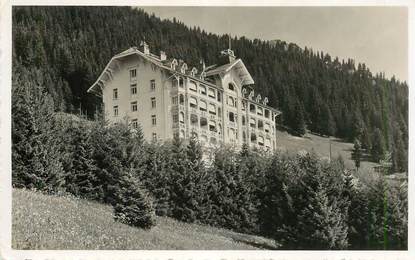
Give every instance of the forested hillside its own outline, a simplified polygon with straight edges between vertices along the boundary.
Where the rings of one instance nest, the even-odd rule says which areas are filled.
[[[405,171],[407,166],[408,128],[408,85],[394,78],[388,80],[382,75],[373,75],[364,64],[357,64],[352,60],[343,61],[326,54],[308,48],[302,49],[295,44],[278,41],[268,42],[241,37],[232,39],[232,47],[238,57],[242,58],[256,83],[254,90],[268,97],[271,105],[283,111],[281,123],[297,134],[303,134],[306,128],[317,133],[336,136],[351,141],[357,138],[375,161],[381,160],[387,150],[392,154],[392,161],[395,171]],[[220,51],[228,47],[228,36],[208,33],[199,28],[190,28],[177,21],[161,20],[142,11],[124,7],[13,7],[13,46],[14,82],[17,76],[31,83],[42,82],[57,104],[56,110],[71,112],[82,112],[92,117],[99,106],[100,100],[85,92],[95,80],[113,55],[133,46],[138,46],[141,40],[145,39],[154,54],[164,49],[169,57],[181,58],[191,65],[200,66],[201,58],[209,65],[217,62]]]

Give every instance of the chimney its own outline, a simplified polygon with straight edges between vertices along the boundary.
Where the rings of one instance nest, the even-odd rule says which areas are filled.
[[[160,59],[161,61],[165,61],[167,58],[166,53],[164,51],[160,51]]]
[[[150,50],[148,44],[144,41],[142,41],[140,45],[143,47],[143,52],[145,55],[149,55],[150,54]]]

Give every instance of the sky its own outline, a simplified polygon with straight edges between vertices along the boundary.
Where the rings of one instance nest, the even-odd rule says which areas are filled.
[[[295,43],[303,48],[306,46],[319,51],[330,54],[333,58],[337,56],[341,59],[352,58],[357,62],[365,63],[373,73],[384,72],[387,78],[395,75],[398,80],[408,81],[408,12],[406,7],[138,7],[163,19],[170,19],[174,17],[189,26],[198,26],[208,32],[224,34],[230,33],[234,36],[244,36],[251,39],[257,38],[265,40],[281,40]]]

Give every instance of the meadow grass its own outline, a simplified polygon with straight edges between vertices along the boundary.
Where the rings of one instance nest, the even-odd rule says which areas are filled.
[[[167,217],[157,217],[157,226],[149,230],[144,230],[119,223],[113,220],[113,212],[110,206],[72,197],[44,195],[38,192],[19,189],[14,189],[12,196],[12,249],[49,249],[57,250],[61,249],[74,250],[78,249],[87,250],[103,249],[110,250],[121,250],[125,249],[146,250],[243,250],[266,249],[277,249],[278,245],[273,240],[257,236],[238,233],[228,230],[202,225],[183,223]]]
[[[307,133],[304,137],[299,137],[291,135],[286,132],[280,131],[276,131],[277,149],[281,150],[286,151],[291,154],[295,154],[299,151],[304,150],[309,152],[313,151],[320,157],[329,158],[330,150],[330,145],[329,138],[317,135],[311,133]],[[355,164],[352,158],[353,143],[348,143],[333,137],[331,137],[331,152],[332,158],[337,158],[340,154],[344,161],[346,167],[350,169],[355,169]],[[373,167],[379,164],[365,160],[363,160],[359,170],[362,172],[373,172]]]

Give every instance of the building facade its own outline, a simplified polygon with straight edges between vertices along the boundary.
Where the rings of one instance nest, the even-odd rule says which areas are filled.
[[[114,56],[107,65],[95,83],[87,91],[102,97],[106,119],[113,123],[125,121],[134,128],[140,125],[146,140],[151,141],[172,139],[176,135],[186,139],[194,134],[204,147],[215,147],[221,144],[226,144],[239,148],[245,143],[250,146],[268,150],[276,150],[276,137],[275,124],[276,118],[280,113],[277,109],[267,106],[268,99],[254,94],[250,87],[254,82],[241,59],[235,57],[233,51],[229,49],[220,53],[226,60],[225,64],[202,67],[200,74],[197,68],[189,68],[184,61],[172,58],[168,60],[164,52],[160,52],[159,56],[151,53],[147,44],[143,42],[141,49],[134,47]]]

